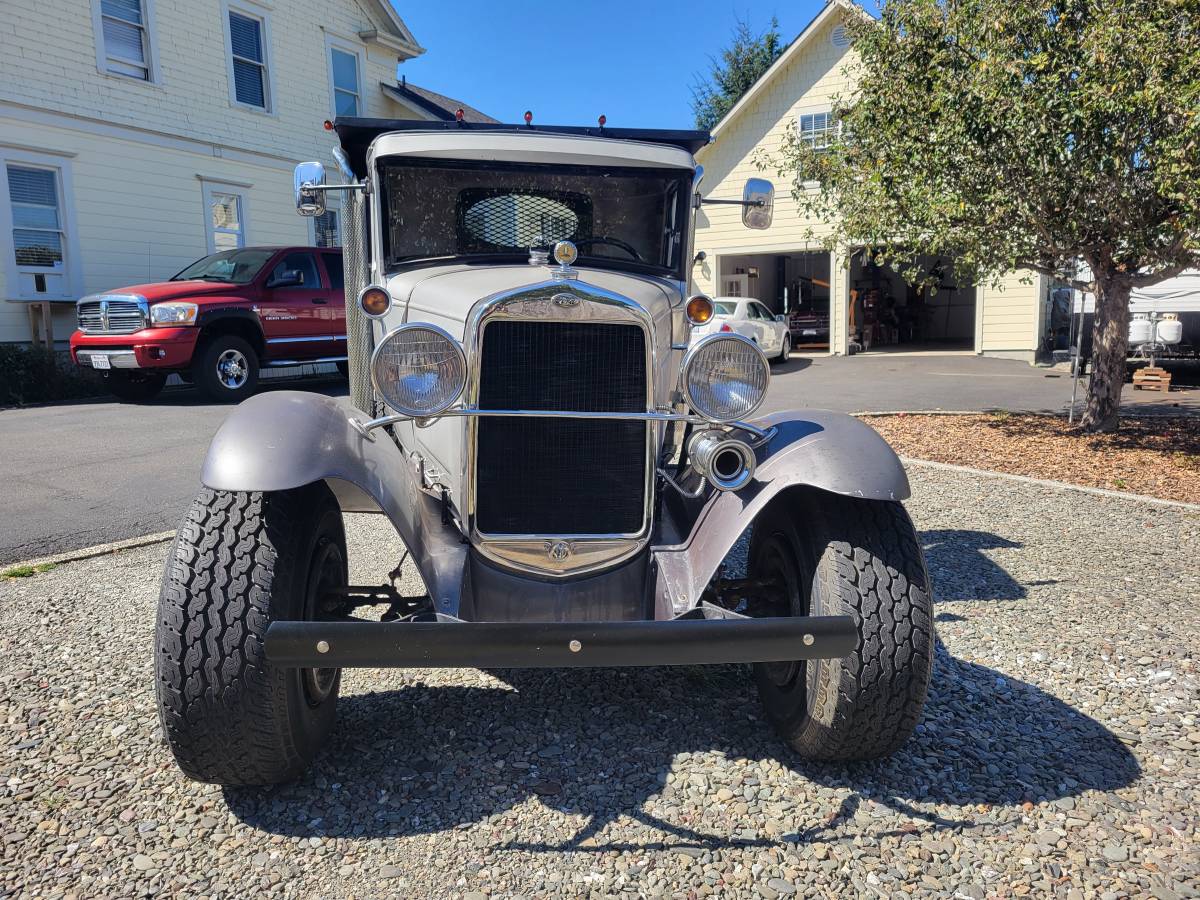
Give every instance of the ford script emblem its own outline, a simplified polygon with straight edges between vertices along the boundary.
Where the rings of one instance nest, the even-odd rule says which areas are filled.
[[[561,307],[576,307],[580,302],[580,298],[575,295],[567,293],[559,293],[552,296],[552,302]]]

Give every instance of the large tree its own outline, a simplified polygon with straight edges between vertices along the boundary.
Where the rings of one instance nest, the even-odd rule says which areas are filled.
[[[697,128],[712,129],[782,53],[783,47],[776,19],[772,18],[769,29],[761,33],[754,33],[747,21],[737,20],[729,45],[716,58],[710,58],[710,72],[705,78],[697,78],[692,88],[692,105]]]
[[[838,133],[829,149],[815,149],[793,131],[778,154],[765,160],[789,180],[801,209],[832,224],[832,245],[871,248],[873,252],[911,274],[915,254],[954,255],[956,275],[992,282],[1013,269],[1033,269],[1095,294],[1092,376],[1082,427],[1090,431],[1116,429],[1126,362],[1130,291],[1200,265],[1200,0],[885,0],[879,19],[852,13],[846,28],[855,42],[850,92],[835,102]]]

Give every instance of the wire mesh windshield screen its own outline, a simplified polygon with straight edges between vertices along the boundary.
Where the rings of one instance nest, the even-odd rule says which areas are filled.
[[[434,259],[489,256],[525,257],[531,248],[549,248],[557,241],[570,240],[578,246],[580,265],[590,262],[615,264],[683,278],[683,261],[692,171],[489,163],[485,166],[461,162],[395,158],[381,162],[387,219],[384,229],[388,267]]]

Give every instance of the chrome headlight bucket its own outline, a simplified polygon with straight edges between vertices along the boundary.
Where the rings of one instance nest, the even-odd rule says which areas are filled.
[[[449,408],[457,401],[465,386],[467,369],[465,355],[459,343],[446,331],[432,324],[413,323],[400,326],[386,335],[373,352],[371,360],[372,383],[389,407],[401,414],[417,418],[433,417]]]
[[[769,363],[757,344],[737,333],[717,333],[698,341],[685,355],[682,367],[682,389],[689,404],[696,413],[713,422],[726,423],[746,418],[760,406],[765,397],[770,378]]]

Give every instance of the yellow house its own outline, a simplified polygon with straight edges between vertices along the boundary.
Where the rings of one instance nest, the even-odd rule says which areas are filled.
[[[702,206],[697,214],[695,288],[713,296],[755,296],[777,313],[800,313],[794,323],[796,347],[841,354],[857,351],[954,351],[1033,360],[1041,341],[1049,280],[1034,272],[1014,272],[997,288],[972,284],[955,276],[952,259],[923,257],[920,262],[937,279],[935,288],[917,291],[888,269],[875,267],[861,250],[838,258],[821,247],[820,236],[828,231],[825,223],[801,216],[786,184],[756,167],[756,156],[778,150],[788,129],[798,129],[802,137],[820,146],[835,126],[830,114],[834,97],[852,88],[848,66],[855,58],[844,28],[845,17],[863,14],[848,3],[830,1],[712,131],[713,142],[697,154],[705,172],[699,190],[706,199],[740,199],[747,178],[767,176],[778,183],[772,224],[767,230],[751,231],[741,224],[741,207],[729,205]]]

